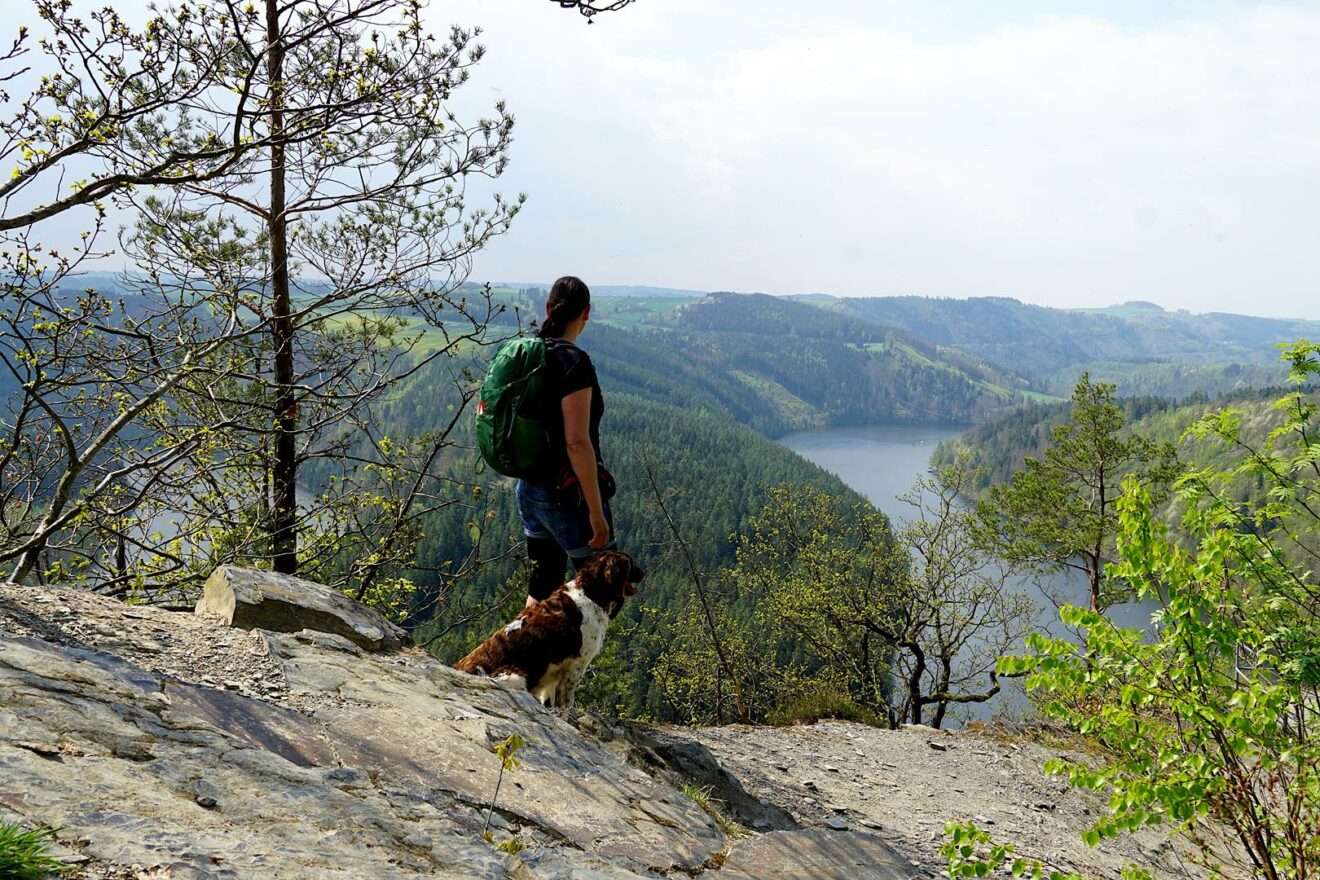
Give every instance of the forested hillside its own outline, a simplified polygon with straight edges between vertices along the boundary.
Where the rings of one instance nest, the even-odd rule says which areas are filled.
[[[953,347],[1028,377],[1036,389],[1064,397],[1085,366],[1096,380],[1117,382],[1120,394],[1149,393],[1181,397],[1196,391],[1211,393],[1243,387],[1281,384],[1287,372],[1275,360],[1279,343],[1320,335],[1320,322],[1215,313],[1170,312],[1150,303],[1135,302],[1100,310],[1069,310],[1031,305],[1006,297],[978,297],[963,299],[900,296],[853,298],[811,298],[813,304],[869,321],[910,331],[939,345]]]
[[[1246,434],[1254,443],[1263,441],[1267,433],[1280,422],[1270,403],[1282,393],[1280,389],[1263,388],[1247,390],[1212,398],[1200,393],[1181,400],[1154,396],[1116,397],[1114,402],[1122,412],[1125,432],[1159,442],[1175,443],[1185,464],[1199,467],[1222,466],[1223,447],[1209,448],[1191,441],[1181,442],[1187,429],[1208,413],[1228,408],[1243,411]],[[992,484],[1004,482],[1021,468],[1024,457],[1039,458],[1050,444],[1051,429],[1069,419],[1072,405],[1067,401],[1028,405],[998,414],[971,428],[956,441],[940,444],[931,460],[936,466],[952,463],[958,448],[966,449],[972,457],[971,462],[982,471],[968,488],[978,493]]]
[[[595,298],[590,329],[584,342],[601,371],[619,387],[649,398],[689,407],[714,408],[770,437],[807,427],[885,422],[932,423],[967,423],[1036,396],[1022,391],[1027,383],[1018,376],[912,334],[784,298],[755,294],[712,294],[703,298],[628,296]],[[540,313],[545,294],[539,289],[497,289],[496,298],[506,309],[498,319],[506,328]]]
[[[791,300],[764,295],[714,294],[702,300],[677,308],[675,321],[682,328],[720,335],[721,348],[729,353],[733,363],[771,380],[825,411],[827,423],[842,424],[883,421],[950,422],[974,420],[989,412],[1026,399],[1019,392],[1026,384],[1017,376],[913,334]]]
[[[818,490],[848,511],[863,500],[840,481],[768,439],[796,427],[883,422],[967,423],[1023,399],[997,383],[1014,381],[957,352],[951,361],[939,347],[906,333],[783,299],[761,296],[714,295],[703,298],[600,297],[594,300],[592,318],[580,342],[598,368],[606,404],[601,440],[605,459],[622,488],[613,505],[621,544],[651,570],[640,600],[629,606],[606,655],[597,663],[583,697],[601,708],[627,715],[673,719],[681,717],[655,668],[682,616],[691,611],[692,577],[676,543],[682,538],[703,577],[734,565],[736,544],[777,486],[792,485],[799,491]],[[510,480],[481,470],[469,439],[445,452],[453,486],[451,504],[429,517],[423,530],[409,621],[420,639],[445,659],[456,659],[513,612],[522,599],[519,527]],[[476,383],[487,347],[439,361],[412,378],[379,410],[378,429],[405,435],[430,430],[453,414],[459,388]],[[539,289],[493,291],[505,310],[498,318],[500,331],[509,332],[543,309]],[[796,657],[808,675],[815,661],[787,637],[766,635],[766,649],[781,657]],[[755,608],[732,599],[721,606],[748,624]],[[673,534],[651,484],[652,475],[680,534]]]

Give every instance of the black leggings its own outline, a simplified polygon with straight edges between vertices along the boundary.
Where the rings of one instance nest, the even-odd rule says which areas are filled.
[[[535,537],[527,537],[527,553],[530,566],[529,585],[529,595],[538,601],[546,600],[564,581],[565,568],[570,559],[567,553],[553,538]],[[573,559],[575,571],[578,563]]]

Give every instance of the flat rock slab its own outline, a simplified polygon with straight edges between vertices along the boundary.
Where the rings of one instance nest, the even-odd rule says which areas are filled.
[[[619,860],[616,868],[648,870],[696,869],[724,847],[725,837],[691,799],[633,767],[600,744],[585,739],[556,713],[545,709],[526,692],[453,670],[418,651],[360,656],[322,649],[300,637],[270,634],[271,653],[280,660],[291,695],[318,705],[313,715],[343,763],[372,771],[380,784],[485,807],[496,787],[500,763],[491,748],[515,732],[528,743],[518,756],[522,765],[504,777],[499,796],[500,811],[585,851]]]
[[[613,864],[602,858],[588,854],[560,848],[544,848],[519,852],[512,861],[509,872],[509,880],[656,880],[654,873],[639,874]]]
[[[871,834],[813,829],[773,832],[735,844],[718,876],[723,880],[905,880],[912,875],[912,866],[881,839]]]
[[[340,636],[370,651],[395,650],[408,642],[406,633],[377,612],[355,601],[338,590],[291,576],[227,565],[216,568],[204,587],[204,593],[196,607],[196,613],[217,617],[234,627],[289,633],[310,630]]]
[[[451,812],[418,798],[404,799],[382,794],[366,777],[335,767],[302,767],[277,753],[291,748],[305,762],[325,746],[294,741],[313,734],[283,711],[225,693],[214,701],[101,652],[63,648],[36,640],[0,634],[0,812],[57,828],[60,840],[78,841],[81,852],[101,864],[143,866],[173,880],[304,877],[344,880],[428,877],[449,880],[505,880],[512,859],[480,840],[480,821],[466,808]],[[218,727],[245,717],[264,733],[238,737]]]
[[[60,843],[90,860],[98,876],[117,876],[122,866],[139,865],[171,880],[198,878],[463,878],[467,880],[624,880],[691,874],[724,848],[726,839],[691,799],[630,765],[519,690],[457,672],[416,648],[375,654],[340,636],[301,628],[296,633],[233,630],[208,617],[129,605],[82,592],[0,587],[0,817],[59,828]],[[519,767],[504,777],[493,827],[529,848],[518,854],[503,853],[481,838],[486,813],[500,770],[491,746],[516,731],[526,739]]]
[[[166,681],[165,692],[171,705],[166,717],[177,717],[191,724],[200,719],[250,745],[273,753],[300,767],[335,767],[335,755],[314,721],[295,711],[244,697],[230,692]]]

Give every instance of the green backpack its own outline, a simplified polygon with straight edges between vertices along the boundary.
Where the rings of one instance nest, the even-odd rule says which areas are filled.
[[[524,402],[534,400],[540,392],[545,375],[546,351],[544,340],[531,337],[510,340],[499,349],[486,372],[476,410],[476,437],[481,456],[489,466],[499,473],[520,478],[538,476],[546,470],[551,449],[544,425],[541,420],[521,414]]]

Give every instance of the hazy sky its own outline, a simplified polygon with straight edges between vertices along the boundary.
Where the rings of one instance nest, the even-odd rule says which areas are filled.
[[[476,280],[545,280],[570,272],[595,282],[783,293],[1005,295],[1056,306],[1100,305],[1148,298],[1168,307],[1320,318],[1320,4],[1096,2],[946,3],[833,0],[642,0],[591,25],[547,0],[448,0],[429,7],[433,25],[481,24],[489,51],[463,101],[505,99],[519,120],[512,163],[500,188],[529,193],[530,202],[511,233],[477,260]]]
[[[595,284],[634,284],[779,293],[1002,295],[1069,308],[1148,298],[1166,307],[1320,318],[1320,1],[1279,6],[1234,2],[1072,2],[824,0],[641,0],[592,24],[548,0],[432,0],[427,13],[433,29],[481,24],[489,54],[454,100],[469,120],[502,97],[518,118],[512,162],[499,188],[531,197],[510,233],[477,259],[473,280],[544,281],[572,272]],[[136,19],[147,0],[122,0],[116,6]]]

